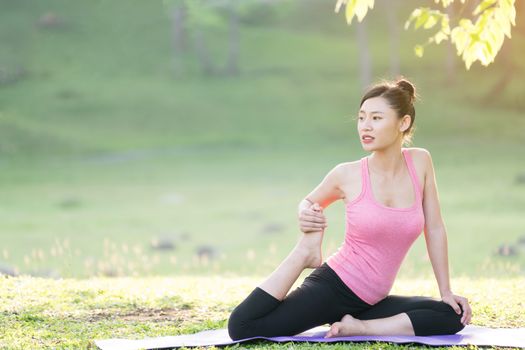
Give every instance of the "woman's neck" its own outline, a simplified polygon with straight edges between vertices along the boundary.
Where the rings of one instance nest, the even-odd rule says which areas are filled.
[[[392,147],[382,150],[374,151],[369,157],[369,170],[384,176],[388,178],[394,178],[398,175],[403,172],[404,168],[404,157],[402,153],[401,147]]]

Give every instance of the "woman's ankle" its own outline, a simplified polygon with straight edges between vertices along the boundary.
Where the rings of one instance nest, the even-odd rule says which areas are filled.
[[[314,268],[320,266],[322,263],[322,254],[321,247],[323,235],[324,231],[317,231],[303,234],[296,246],[295,249],[300,256],[302,257],[305,268]]]

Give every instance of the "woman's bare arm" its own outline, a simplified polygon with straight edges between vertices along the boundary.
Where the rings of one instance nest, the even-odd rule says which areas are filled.
[[[463,311],[461,322],[465,325],[469,324],[472,317],[472,311],[467,298],[452,293],[449,276],[447,237],[445,226],[441,215],[439,199],[432,160],[429,152],[425,150],[421,150],[425,163],[425,180],[423,206],[425,217],[425,236],[427,248],[443,302],[448,304],[459,314]]]
[[[343,197],[340,188],[341,171],[342,171],[341,165],[338,165],[331,170],[324,178],[318,186],[300,202],[298,209],[298,213],[300,228],[303,233],[315,232],[323,230],[327,227],[326,218],[322,211],[322,209],[326,207],[336,200]]]
[[[336,200],[344,198],[344,193],[340,187],[342,183],[343,173],[343,168],[344,164],[339,164],[331,170],[328,173],[317,187],[316,187],[304,198],[312,203],[318,203],[323,208],[327,207]]]
[[[425,226],[424,230],[427,248],[437,282],[439,286],[440,294],[443,295],[451,291],[449,276],[448,253],[447,238],[445,226],[441,214],[439,199],[435,177],[434,169],[430,153],[423,149],[418,149],[419,155],[424,161],[425,177],[423,207],[425,219]]]

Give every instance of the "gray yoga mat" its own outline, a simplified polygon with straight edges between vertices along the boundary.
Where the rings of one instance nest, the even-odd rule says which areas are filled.
[[[244,339],[237,341],[232,341],[226,329],[210,330],[192,334],[142,339],[138,340],[118,339],[96,340],[95,344],[102,350],[121,350],[158,349],[199,346],[218,346],[229,345],[257,339],[262,339],[274,342],[343,342],[379,341],[398,343],[417,343],[436,346],[468,345],[487,346],[501,346],[525,348],[525,328],[491,328],[471,325],[467,325],[463,330],[453,335],[429,336],[353,336],[333,338],[323,338],[329,328],[325,326],[316,327],[300,334],[293,336],[267,337],[257,337]]]

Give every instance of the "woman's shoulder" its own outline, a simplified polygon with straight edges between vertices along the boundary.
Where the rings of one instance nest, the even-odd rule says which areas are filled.
[[[357,177],[361,176],[361,161],[359,158],[359,160],[344,162],[337,164],[335,168],[337,169],[341,177],[340,178],[345,182],[352,179],[353,177]]]
[[[360,159],[358,160],[345,162],[339,163],[336,167],[340,169],[342,171],[350,171],[358,169],[360,169],[361,160]]]
[[[431,154],[427,149],[423,148],[416,147],[406,148],[410,155],[415,168],[419,178],[424,187],[427,175],[427,174],[432,168]]]
[[[418,147],[412,147],[410,148],[405,148],[409,153],[414,162],[415,163],[423,165],[427,164],[427,162],[431,159],[431,155],[429,151],[427,149]]]
[[[430,155],[430,153],[427,149],[419,147],[407,147],[409,148],[403,148],[409,151],[408,152],[412,155],[414,155],[421,156]]]

